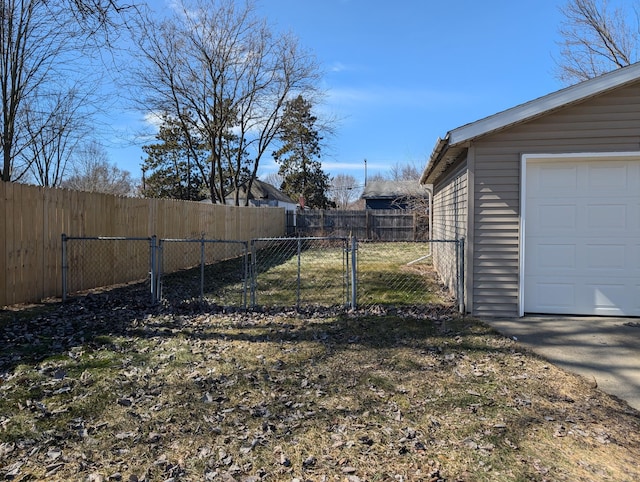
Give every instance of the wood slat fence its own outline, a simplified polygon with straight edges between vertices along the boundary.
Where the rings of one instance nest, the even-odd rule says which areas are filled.
[[[61,250],[63,233],[69,236],[144,237],[156,236],[160,238],[202,238],[247,241],[254,238],[283,236],[286,231],[286,218],[284,209],[227,206],[175,200],[131,198],[92,193],[0,182],[0,272],[5,274],[0,276],[0,306],[40,301],[47,298],[61,296],[62,290]]]
[[[354,236],[359,239],[365,240],[388,241],[407,241],[426,240],[428,236],[428,227],[425,216],[421,219],[415,212],[408,210],[392,209],[384,210],[368,209],[366,210],[310,210],[294,212],[287,212],[287,231],[289,235],[314,236]]]

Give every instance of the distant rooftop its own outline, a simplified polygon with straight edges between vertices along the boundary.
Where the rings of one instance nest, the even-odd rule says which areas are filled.
[[[251,191],[249,195],[249,200],[274,200],[291,204],[295,204],[296,202],[274,186],[265,182],[255,179],[252,184]],[[246,184],[243,184],[240,188],[240,199],[246,199]],[[226,197],[229,198],[233,198],[235,193],[233,192]]]
[[[424,187],[419,184],[418,180],[408,181],[373,180],[375,181],[369,181],[365,186],[361,197],[364,199],[395,199],[411,195],[424,191]]]

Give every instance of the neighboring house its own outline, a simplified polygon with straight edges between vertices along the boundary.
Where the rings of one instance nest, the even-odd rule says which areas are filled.
[[[272,185],[257,179],[253,181],[251,189],[248,195],[249,199],[249,206],[283,207],[288,211],[295,211],[297,208],[297,203],[290,198],[285,194]],[[247,198],[247,189],[245,184],[240,187],[240,192],[239,197],[241,205],[245,205],[245,201]],[[235,204],[235,190],[226,197],[226,204]]]
[[[432,183],[434,188],[433,239],[465,239],[464,292],[465,311],[477,316],[504,317],[521,316],[526,313],[640,316],[640,64],[634,64],[449,131],[444,139],[439,139],[421,178],[421,183]],[[434,264],[446,280],[452,280],[446,264],[434,254]]]
[[[408,197],[415,195],[418,190],[419,184],[415,181],[401,181],[379,180],[376,180],[367,182],[361,196],[365,201],[365,209],[404,209],[408,208]]]

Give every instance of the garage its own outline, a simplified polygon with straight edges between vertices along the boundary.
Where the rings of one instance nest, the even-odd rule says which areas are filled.
[[[523,233],[522,299],[524,312],[616,316],[640,316],[640,281],[637,275],[640,269],[640,153],[525,155],[522,161],[522,193],[524,218],[522,227]]]
[[[640,316],[640,62],[548,94],[453,129],[437,140],[420,180],[422,184],[433,186],[432,239],[464,239],[463,267],[460,279],[435,251],[432,262],[442,279],[451,288],[453,282],[461,281],[464,311],[481,318],[523,317],[525,313],[615,316]]]

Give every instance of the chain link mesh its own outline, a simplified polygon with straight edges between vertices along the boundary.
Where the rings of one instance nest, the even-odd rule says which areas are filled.
[[[463,255],[463,240],[444,240],[440,241],[430,241],[434,269],[438,274],[438,278],[441,284],[445,286],[449,295],[455,299],[460,304],[464,298],[464,286],[462,277],[464,272],[462,268],[464,264]]]
[[[65,277],[64,295],[80,293],[92,289],[117,286],[127,283],[140,282],[150,289],[151,281],[151,258],[153,249],[150,238],[111,238],[67,237],[64,242],[66,251],[63,266]]]
[[[399,306],[428,304],[436,301],[441,294],[432,292],[436,275],[433,269],[433,258],[434,252],[438,254],[440,262],[454,269],[453,273],[454,280],[457,272],[455,268],[456,262],[457,242],[427,241],[423,242],[377,242],[373,243],[363,242],[358,243],[357,264],[358,281],[357,285],[358,289],[357,303],[360,308],[375,305],[394,305]]]
[[[347,238],[278,238],[252,240],[251,259],[251,273],[252,277],[251,302],[252,306],[278,306],[282,307],[308,305],[346,305],[349,301],[349,244]]]
[[[160,297],[171,303],[198,298],[226,307],[246,308],[247,296],[246,274],[247,270],[247,243],[238,241],[170,239],[162,239],[160,243]]]
[[[435,275],[448,289],[450,295],[459,301],[463,299],[462,241],[390,242],[358,242],[352,237],[261,238],[248,242],[198,239],[162,239],[156,244],[155,238],[69,238],[63,244],[63,294],[79,293],[86,290],[137,282],[150,289],[152,300],[161,298],[170,303],[176,303],[197,298],[205,299],[220,306],[237,308],[325,306],[419,305],[434,302],[443,294],[430,292],[437,284]]]

